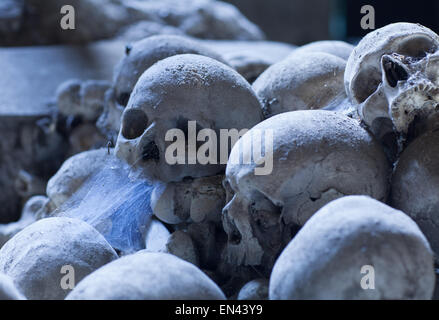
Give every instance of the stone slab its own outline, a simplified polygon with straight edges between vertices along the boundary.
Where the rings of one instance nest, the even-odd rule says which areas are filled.
[[[50,111],[48,103],[54,98],[55,92],[59,84],[66,80],[74,78],[84,80],[88,79],[111,80],[114,67],[124,53],[124,43],[119,41],[102,41],[86,45],[41,46],[37,47],[7,47],[0,48],[0,117],[35,117],[47,115]]]

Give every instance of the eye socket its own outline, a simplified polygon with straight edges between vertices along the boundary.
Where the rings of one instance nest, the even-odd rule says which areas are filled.
[[[128,103],[130,97],[130,93],[124,92],[120,94],[119,94],[116,99],[118,104],[124,107],[126,107]]]
[[[124,112],[122,122],[122,134],[125,138],[130,140],[135,139],[142,135],[146,129],[148,125],[148,118],[142,110],[138,109],[129,109]]]
[[[396,87],[398,82],[401,81],[406,81],[408,78],[408,74],[406,70],[400,65],[396,62],[389,59],[386,59],[383,63],[384,71],[388,82],[391,87]]]

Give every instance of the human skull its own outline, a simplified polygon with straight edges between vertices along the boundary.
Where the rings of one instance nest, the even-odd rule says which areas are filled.
[[[113,83],[113,87],[116,100],[120,106],[126,107],[130,96],[136,84],[142,73],[154,64],[159,61],[172,56],[180,54],[197,54],[207,56],[225,63],[221,56],[203,45],[198,41],[183,36],[169,35],[157,35],[136,42],[127,46],[125,55],[116,67]]]
[[[191,130],[189,121],[194,121],[194,136],[204,129],[208,129],[218,137],[221,129],[249,129],[262,120],[262,114],[261,107],[257,98],[247,81],[234,70],[227,66],[213,59],[199,55],[186,54],[170,57],[160,61],[145,71],[137,83],[131,96],[128,105],[123,114],[121,127],[116,146],[116,155],[134,167],[140,167],[147,178],[164,182],[179,181],[186,177],[199,177],[216,175],[224,169],[225,165],[218,161],[204,165],[197,163],[194,152],[186,143],[184,147],[191,159],[184,159],[183,163],[169,164],[165,156],[167,147],[175,142],[165,141],[166,134],[179,128],[185,135],[185,141],[191,143],[196,143],[195,137],[189,136]]]
[[[331,54],[343,59],[347,61],[354,48],[354,46],[350,44],[343,41],[316,41],[300,47],[295,50],[291,55],[294,55],[300,53],[304,53],[321,52]]]
[[[66,298],[68,300],[180,300],[224,300],[225,296],[221,290],[210,278],[194,265],[170,254],[140,251],[134,254],[123,257],[106,265],[82,280]]]
[[[435,277],[432,252],[426,238],[413,220],[403,213],[366,196],[348,196],[331,202],[314,214],[284,250],[276,262],[270,278],[269,291],[269,298],[273,300],[308,299],[332,299],[336,300],[377,299],[383,300],[394,299],[431,299],[435,283]]]
[[[400,210],[404,211],[417,223],[428,239],[432,248],[437,256],[439,253],[439,213],[437,210],[439,207],[439,200],[437,196],[437,192],[439,187],[439,132],[436,130],[432,130],[421,135],[411,142],[408,146],[402,153],[396,166],[392,180],[391,199],[391,205]]]
[[[214,51],[202,45],[199,41],[193,40],[187,37],[174,35],[157,35],[133,43],[126,47],[125,55],[115,68],[112,88],[106,94],[104,111],[99,120],[97,126],[110,138],[117,137],[117,133],[120,128],[122,113],[138,80],[144,71],[160,60],[179,54],[197,54],[207,56],[225,63],[221,56]]]
[[[246,79],[249,83],[253,83],[257,78],[261,74],[270,66],[286,58],[289,54],[295,50],[295,46],[281,42],[267,41],[241,41],[219,40],[198,40],[203,44],[215,51],[221,54],[228,63],[231,66]]]
[[[253,84],[253,88],[258,96],[263,105],[265,118],[284,112],[299,110],[331,108],[339,107],[346,98],[346,96],[343,85],[343,76],[346,63],[343,59],[330,54],[319,52],[310,52],[302,53],[294,53],[287,58],[273,65],[260,75]]]
[[[77,116],[86,121],[93,122],[97,120],[103,110],[105,92],[110,88],[110,83],[106,81],[96,80],[89,80],[85,81],[77,80],[68,80],[60,85],[57,89],[56,95],[57,105],[60,112],[65,116]]]
[[[238,265],[260,265],[270,267],[286,241],[290,240],[298,226],[302,226],[316,211],[330,201],[346,195],[363,194],[385,201],[387,195],[389,167],[381,146],[355,120],[336,112],[319,110],[308,110],[283,113],[268,119],[254,127],[241,138],[232,150],[226,170],[225,186],[230,195],[228,204],[223,208],[223,225],[228,237],[226,256],[229,262]],[[269,174],[257,175],[254,170],[261,166],[260,162],[261,156],[253,154],[253,160],[246,163],[240,159],[249,159],[257,140],[252,137],[264,135],[271,131],[273,136],[272,151],[272,170]],[[270,154],[270,142],[266,139],[263,147],[265,155]]]
[[[436,52],[439,46],[439,36],[429,29],[418,24],[406,23],[395,23],[374,31],[363,38],[350,56],[346,67],[345,78],[346,92],[353,103],[357,104],[360,117],[377,137],[381,139],[392,132],[406,136],[412,124],[436,112],[439,101],[439,81],[437,69],[439,62]]]
[[[264,278],[259,278],[261,279],[255,279],[249,282],[242,287],[238,294],[237,300],[268,300],[268,284],[269,286],[268,280]]]
[[[52,203],[54,208],[59,208],[68,200],[72,197],[75,192],[81,187],[83,183],[99,170],[102,168],[102,164],[111,156],[108,154],[107,149],[96,149],[98,150],[85,151],[69,158],[65,161],[55,175],[48,182],[46,190],[47,195]]]
[[[42,215],[46,205],[48,204],[49,200],[46,196],[33,196],[26,202],[21,213],[21,217],[18,221],[5,224],[0,224],[0,248],[10,239],[16,234],[31,224],[40,219],[41,215]]]
[[[56,217],[39,220],[18,233],[3,246],[0,251],[0,272],[10,276],[14,281],[20,291],[29,299],[62,299],[69,293],[60,285],[61,281],[63,266],[69,266],[73,267],[76,281],[79,281],[87,275],[102,266],[118,258],[117,254],[100,233],[88,224],[80,220]]]

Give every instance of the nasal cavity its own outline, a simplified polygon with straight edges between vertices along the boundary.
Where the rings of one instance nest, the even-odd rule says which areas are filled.
[[[124,112],[122,123],[122,136],[129,140],[139,138],[143,134],[146,129],[148,125],[148,118],[142,110],[138,109],[129,109]]]
[[[383,67],[387,81],[392,88],[396,87],[398,82],[401,81],[405,81],[407,80],[409,76],[405,68],[396,61],[387,56],[383,57]]]

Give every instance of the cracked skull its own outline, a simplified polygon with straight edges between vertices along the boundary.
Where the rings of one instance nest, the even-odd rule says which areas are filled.
[[[345,85],[347,93],[353,103],[357,104],[360,117],[371,129],[376,136],[381,139],[387,134],[395,132],[405,137],[412,128],[437,111],[439,103],[439,56],[436,52],[439,46],[439,36],[429,29],[418,24],[404,23],[395,23],[372,32],[362,39],[351,55],[346,66],[345,79]]]
[[[238,130],[251,128],[262,120],[262,108],[249,83],[233,69],[213,59],[199,55],[185,54],[170,57],[160,61],[145,71],[137,83],[122,117],[122,124],[116,146],[116,155],[125,160],[133,167],[140,167],[147,178],[164,182],[179,181],[186,177],[195,178],[214,175],[223,171],[226,165],[219,161],[213,161],[203,165],[192,158],[199,145],[190,148],[188,141],[201,135],[207,136],[204,141],[216,138],[208,134],[214,132],[218,138],[221,129],[234,129]],[[176,129],[184,135],[185,160],[171,165],[166,159],[167,148],[175,142],[166,138],[168,132],[176,132]],[[191,129],[189,122],[196,122],[193,129],[194,135],[189,136]]]
[[[266,120],[249,130],[232,149],[226,171],[225,185],[229,201],[223,210],[223,225],[228,237],[226,257],[230,262],[239,265],[260,265],[269,268],[279,252],[301,226],[319,209],[327,203],[344,195],[363,194],[384,201],[387,195],[389,167],[381,146],[355,120],[332,111],[314,110],[285,112]],[[246,163],[241,162],[255,147],[254,143],[239,143],[248,136],[253,135],[258,131],[265,132],[270,129],[273,135],[272,172],[266,175],[256,175],[253,170],[258,167],[259,160],[253,153],[253,160]],[[267,154],[267,143],[264,139],[264,149]]]

